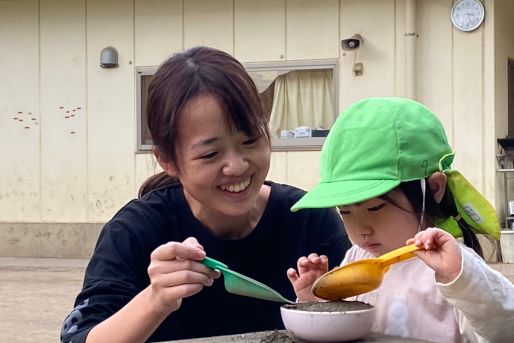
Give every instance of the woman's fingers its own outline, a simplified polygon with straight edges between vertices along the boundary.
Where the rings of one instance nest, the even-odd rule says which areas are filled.
[[[204,287],[213,285],[213,280],[220,276],[220,272],[207,267],[200,262],[206,255],[202,247],[195,238],[191,237],[181,242],[169,242],[158,247],[152,252],[150,264],[147,269],[150,279],[153,297],[156,301],[156,306],[164,311],[167,309],[175,310],[180,307],[183,298],[191,296],[201,291]]]
[[[164,312],[172,312],[178,309],[181,305],[182,299],[193,295],[198,293],[202,290],[204,286],[200,283],[188,283],[179,285],[172,287],[159,287],[156,283],[152,282],[151,287],[153,296],[152,298],[154,299],[156,308]]]
[[[162,261],[178,259],[187,259],[202,260],[206,256],[205,252],[201,246],[197,245],[191,245],[183,243],[175,242],[170,242],[160,246],[153,251],[151,255],[151,260],[160,260]]]
[[[174,260],[170,261],[153,261],[148,268],[148,273],[150,276],[160,274],[168,274],[173,273],[178,271],[187,270],[200,273],[205,274],[212,278],[216,279],[220,276],[219,272],[213,269],[209,268],[201,263],[193,260]]]
[[[203,288],[204,287],[199,284],[183,284],[167,289],[167,291],[165,297],[169,298],[169,300],[173,301],[180,300],[187,297],[191,296],[200,292]]]
[[[212,278],[218,278],[220,274],[196,261],[203,259],[205,256],[203,249],[194,238],[188,238],[183,243],[175,242],[170,242],[160,246],[153,251],[151,255],[151,262],[148,268],[148,273],[150,277],[161,274],[168,274],[183,270],[189,270],[204,274]]]
[[[204,286],[210,286],[213,282],[213,278],[206,274],[189,270],[181,270],[176,272],[167,274],[158,274],[153,280],[153,284],[159,287],[173,287],[184,284],[200,284]]]
[[[183,244],[192,246],[200,248],[202,250],[204,250],[202,245],[200,245],[196,238],[192,237],[187,237],[183,242]]]

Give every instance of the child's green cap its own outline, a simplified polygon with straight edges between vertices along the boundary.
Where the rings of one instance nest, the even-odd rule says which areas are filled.
[[[435,115],[425,106],[407,98],[386,97],[382,98],[370,98],[359,101],[350,106],[340,115],[331,129],[322,149],[320,165],[320,182],[290,209],[296,211],[303,208],[323,208],[354,204],[382,195],[398,186],[401,182],[422,179],[437,171],[445,171],[449,169],[454,156],[441,123]]]

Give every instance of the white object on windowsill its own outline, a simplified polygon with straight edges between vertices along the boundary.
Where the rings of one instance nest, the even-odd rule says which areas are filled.
[[[299,127],[295,128],[294,133],[294,137],[296,138],[300,138],[311,137],[312,135],[312,131],[310,127],[304,126]]]
[[[280,134],[280,138],[294,138],[295,136],[295,134],[293,130],[281,130]]]

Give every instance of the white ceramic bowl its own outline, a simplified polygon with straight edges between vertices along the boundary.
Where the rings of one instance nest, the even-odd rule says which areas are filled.
[[[371,330],[375,315],[375,307],[370,307],[369,309],[345,311],[333,312],[318,312],[287,308],[292,305],[285,305],[281,307],[281,315],[285,328],[298,338],[306,341],[317,342],[338,342],[359,339],[366,335]]]

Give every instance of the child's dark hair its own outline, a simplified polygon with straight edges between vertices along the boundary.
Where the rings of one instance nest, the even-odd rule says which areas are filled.
[[[264,111],[254,82],[241,64],[229,54],[213,48],[203,47],[196,47],[180,53],[174,54],[161,65],[153,77],[148,89],[147,106],[148,127],[152,137],[154,149],[158,149],[160,155],[163,159],[174,163],[177,170],[175,140],[177,136],[177,126],[181,111],[186,103],[193,98],[200,95],[210,94],[217,98],[227,117],[227,123],[236,130],[244,132],[248,137],[264,136],[269,141],[268,119]],[[139,191],[139,196],[156,189],[166,187],[179,181],[162,172],[149,178],[144,182]]]
[[[455,218],[460,218],[451,192],[447,186],[444,195],[440,203],[436,202],[429,187],[426,187],[425,203],[424,226],[434,226],[436,218],[447,218],[451,216]],[[401,183],[398,188],[403,192],[412,205],[419,219],[421,216],[423,200],[423,193],[421,187],[420,180],[415,180]],[[473,249],[479,255],[484,259],[483,251],[476,235],[470,226],[461,218],[456,220],[462,232],[465,245]],[[396,205],[389,196],[385,195],[381,197]]]

